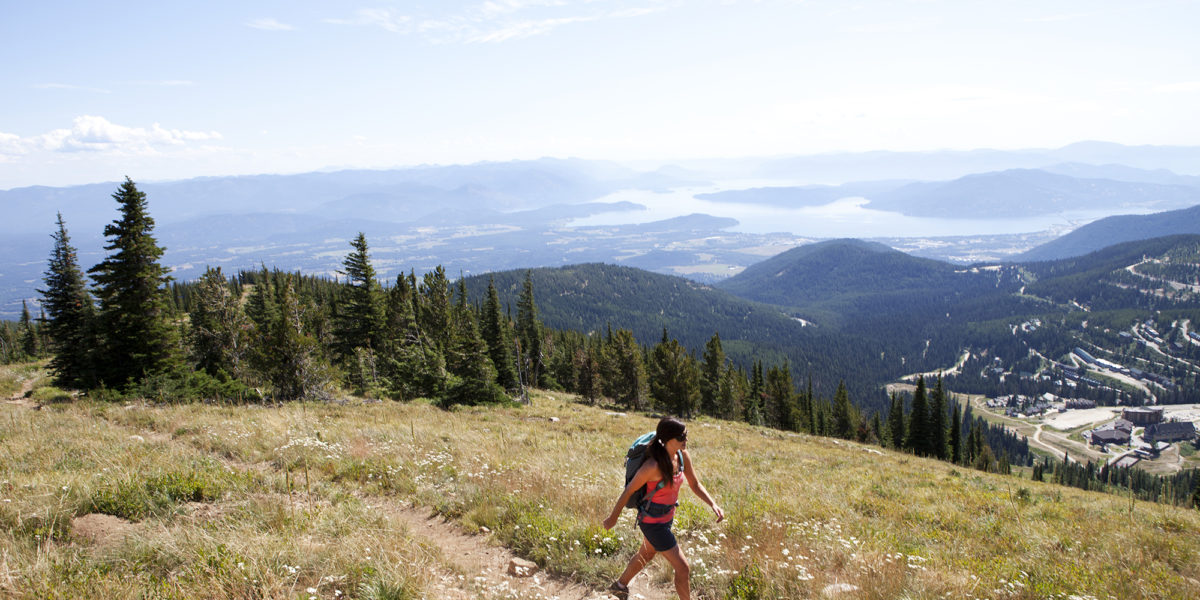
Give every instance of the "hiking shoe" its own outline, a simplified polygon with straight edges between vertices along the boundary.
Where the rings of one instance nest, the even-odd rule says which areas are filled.
[[[618,581],[616,581],[609,587],[608,591],[612,593],[618,600],[628,600],[629,594],[629,588]]]

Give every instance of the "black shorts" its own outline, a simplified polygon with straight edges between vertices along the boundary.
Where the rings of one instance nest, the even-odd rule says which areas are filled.
[[[659,552],[665,552],[673,548],[678,544],[671,528],[674,520],[663,523],[639,523],[638,525],[647,541],[651,544],[654,549]]]

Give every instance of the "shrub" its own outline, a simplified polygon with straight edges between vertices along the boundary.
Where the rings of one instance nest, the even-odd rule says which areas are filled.
[[[236,402],[240,403],[261,401],[263,397],[259,392],[240,381],[220,372],[215,376],[203,371],[181,371],[150,376],[126,388],[124,396],[138,397],[163,402],[174,402],[202,400]]]
[[[728,592],[726,598],[730,600],[757,600],[761,598],[760,591],[763,575],[760,569],[756,565],[752,564],[743,569],[739,574],[732,578],[729,582]]]
[[[66,402],[72,400],[72,394],[59,388],[51,386],[34,389],[31,398],[42,404],[46,404],[60,402]]]
[[[192,501],[198,502],[211,500],[219,496],[226,487],[216,474],[192,470],[150,474],[141,478],[135,474],[130,477],[99,489],[93,494],[82,512],[98,512],[136,521],[153,514],[160,514],[175,504]]]

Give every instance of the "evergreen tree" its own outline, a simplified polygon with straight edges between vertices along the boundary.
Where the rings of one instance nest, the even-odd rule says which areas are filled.
[[[168,270],[158,262],[165,250],[152,235],[154,223],[147,210],[147,197],[127,178],[113,197],[119,204],[120,218],[105,227],[104,234],[110,241],[104,248],[110,253],[103,261],[88,271],[97,285],[95,294],[99,304],[98,319],[98,339],[94,355],[100,381],[109,386],[121,386],[142,377],[174,370],[181,362],[178,328],[171,320]]]
[[[576,375],[575,390],[589,404],[596,404],[603,394],[601,370],[597,355],[599,351],[594,344],[589,344],[575,349],[575,371]]]
[[[898,449],[905,447],[905,429],[904,402],[898,393],[893,392],[891,398],[891,405],[888,418],[888,430],[891,448]]]
[[[528,384],[535,386],[543,386],[547,383],[544,379],[545,359],[543,352],[543,326],[539,319],[537,307],[534,298],[534,290],[531,271],[527,271],[518,303],[517,332],[526,373],[528,374]]]
[[[663,339],[652,351],[649,373],[651,395],[658,407],[668,412],[685,417],[690,417],[698,407],[700,398],[699,386],[700,372],[696,362],[676,339],[668,339],[666,329],[663,330]]]
[[[28,309],[26,300],[22,299],[22,311],[19,322],[20,336],[20,343],[21,353],[29,359],[37,358],[38,354],[38,335]]]
[[[249,347],[249,336],[251,325],[220,268],[209,267],[198,282],[190,318],[189,336],[192,358],[197,368],[213,375],[223,373],[239,378],[243,375]]]
[[[260,272],[255,277],[254,284],[246,304],[246,314],[259,330],[266,331],[278,320],[278,306],[276,300],[276,293],[272,284],[272,276],[263,264]]]
[[[439,264],[433,271],[424,273],[419,291],[417,317],[420,328],[438,347],[444,348],[450,336],[451,318],[451,298],[448,278],[443,267]]]
[[[792,431],[798,430],[799,420],[798,404],[789,364],[785,361],[782,366],[769,368],[766,375],[764,395],[765,399],[764,410],[768,425],[777,428]]]
[[[313,309],[296,294],[293,278],[288,275],[280,284],[281,293],[278,317],[263,341],[264,346],[271,349],[271,359],[265,374],[273,387],[277,398],[281,400],[292,400],[325,397],[332,376],[322,354],[319,341],[307,332],[304,324],[306,312]]]
[[[52,235],[54,245],[43,280],[46,289],[37,290],[42,297],[41,306],[46,315],[42,322],[42,328],[52,355],[49,366],[57,386],[88,389],[96,384],[96,374],[91,361],[91,349],[94,345],[93,331],[95,314],[93,301],[87,290],[84,276],[78,263],[77,250],[72,246],[61,212],[56,220],[57,230]]]
[[[955,464],[962,464],[963,461],[961,424],[962,418],[961,406],[955,401],[952,415],[952,419],[950,429],[950,460]]]
[[[361,347],[376,351],[384,319],[384,302],[381,289],[370,261],[368,244],[364,234],[360,232],[351,243],[353,250],[344,258],[342,274],[347,278],[342,292],[335,322],[335,342],[337,354],[345,361],[355,356],[355,349]]]
[[[488,346],[488,353],[497,372],[497,383],[507,390],[516,390],[518,385],[511,345],[511,335],[508,320],[502,312],[497,290],[494,284],[494,279],[489,278],[489,282],[481,326],[481,333]]]
[[[833,436],[845,439],[855,439],[858,426],[858,421],[855,409],[850,403],[847,390],[844,381],[839,383],[836,393],[832,410],[833,422]]]
[[[750,390],[745,409],[745,419],[747,423],[758,426],[762,426],[766,424],[766,418],[764,404],[764,396],[763,392],[764,384],[761,361],[755,360],[752,365],[750,383]]]
[[[805,430],[811,434],[816,434],[816,421],[814,412],[815,408],[815,398],[811,373],[807,379],[807,383],[802,407],[803,413],[803,419],[805,423]]]
[[[923,377],[919,376],[913,396],[911,412],[909,418],[908,433],[905,444],[905,448],[921,456],[928,456],[930,447],[930,437],[929,412],[927,404],[925,383]]]
[[[749,395],[749,387],[743,372],[736,370],[731,364],[727,364],[722,374],[722,379],[720,387],[720,393],[717,404],[717,416],[722,419],[733,420],[742,420]]]
[[[506,399],[503,389],[495,383],[495,371],[488,355],[488,346],[481,336],[474,312],[470,308],[466,295],[465,283],[460,276],[458,290],[458,301],[452,313],[452,336],[446,349],[447,368],[454,376],[448,387],[443,405],[459,404],[470,405],[501,402]]]
[[[647,374],[642,352],[630,330],[620,328],[612,336],[609,353],[613,368],[613,378],[604,384],[605,391],[620,405],[633,410],[645,408],[648,392]]]
[[[397,277],[396,285],[389,290],[386,307],[386,317],[380,356],[380,371],[391,394],[401,399],[412,399],[418,397],[441,398],[445,394],[447,379],[444,356],[418,325],[414,310],[417,294],[415,276],[411,274],[407,276],[402,274]]]
[[[945,398],[942,379],[939,375],[936,381],[930,404],[929,437],[929,455],[944,461],[947,457],[946,428],[946,415]]]
[[[719,411],[717,406],[726,359],[718,333],[714,332],[712,338],[706,343],[703,355],[702,377],[700,381],[701,403],[701,410],[704,414],[717,415]]]

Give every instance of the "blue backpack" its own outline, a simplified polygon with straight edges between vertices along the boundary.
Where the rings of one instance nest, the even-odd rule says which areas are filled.
[[[655,432],[649,432],[636,439],[627,451],[625,462],[625,485],[628,486],[648,456],[649,446],[655,438]],[[639,510],[639,514],[647,511],[652,497],[669,482],[664,479],[659,481],[652,494],[647,495],[644,487],[635,490],[626,503],[626,508],[635,508]],[[682,453],[678,452],[679,467],[683,469],[683,460]]]

